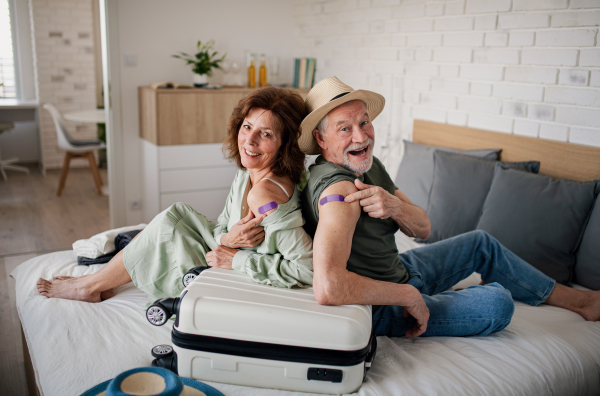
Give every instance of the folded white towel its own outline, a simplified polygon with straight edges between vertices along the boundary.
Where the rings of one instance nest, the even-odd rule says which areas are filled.
[[[147,224],[143,223],[138,225],[119,228],[106,231],[98,234],[88,239],[81,239],[72,244],[76,255],[89,258],[96,258],[112,252],[116,249],[114,242],[115,237],[120,233],[136,230],[144,229]]]

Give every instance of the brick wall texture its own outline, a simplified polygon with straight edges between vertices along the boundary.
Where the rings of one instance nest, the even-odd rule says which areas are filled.
[[[37,93],[40,103],[52,103],[63,113],[70,111],[95,109],[96,105],[95,73],[92,13],[92,2],[81,0],[31,0],[31,12],[36,85]],[[45,169],[61,167],[64,155],[63,151],[58,148],[56,130],[49,113],[41,108],[39,115],[42,164]],[[66,120],[67,128],[74,139],[95,139],[97,134],[97,126],[93,124],[74,123]],[[87,160],[73,160],[72,165],[86,165]]]
[[[386,96],[386,110],[374,121],[377,147],[375,152],[392,173],[399,164],[401,140],[411,137],[413,119],[420,119],[487,130],[600,147],[600,40],[598,26],[600,22],[600,0],[345,0],[297,0],[295,7],[295,41],[296,57],[317,57],[316,81],[334,75],[353,87],[372,90]]]

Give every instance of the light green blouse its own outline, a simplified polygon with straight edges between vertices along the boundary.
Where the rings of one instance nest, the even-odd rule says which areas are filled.
[[[219,217],[216,225],[187,204],[176,203],[159,214],[152,221],[123,251],[124,265],[134,284],[148,295],[151,303],[161,298],[178,296],[183,290],[182,277],[192,268],[198,266],[207,266],[205,255],[220,244],[221,237],[241,218],[241,205],[249,174],[240,170],[236,175],[223,211]],[[265,232],[265,240],[260,244],[251,248],[242,248],[234,257],[232,265],[234,269],[248,274],[255,282],[279,287],[308,286],[312,285],[312,238],[303,230],[304,220],[301,213],[300,193],[297,187],[289,201],[281,205],[261,222]]]
[[[313,272],[312,255],[312,238],[303,230],[304,220],[301,212],[300,191],[296,186],[293,194],[288,202],[280,205],[259,224],[264,227],[265,238],[262,243],[252,248],[242,248],[234,257],[232,267],[236,270],[249,274],[255,282],[281,287],[304,286],[312,285]],[[213,233],[217,244],[220,244],[221,237],[227,233],[229,229],[241,219],[241,206],[246,186],[249,181],[249,172],[239,170],[236,175],[224,209],[218,219]]]

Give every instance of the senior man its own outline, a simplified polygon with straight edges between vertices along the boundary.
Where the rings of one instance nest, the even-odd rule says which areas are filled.
[[[424,210],[412,204],[409,198],[396,188],[381,162],[372,155],[375,137],[372,121],[384,108],[385,100],[380,94],[364,90],[355,90],[333,76],[321,81],[311,89],[305,102],[309,114],[302,123],[301,149],[308,154],[321,154],[310,168],[310,177],[302,195],[305,229],[313,238],[314,293],[318,303],[327,305],[360,304],[373,305],[373,323],[376,336],[454,336],[485,335],[502,330],[510,323],[514,310],[513,299],[533,305],[544,303],[563,307],[579,313],[587,320],[598,320],[600,316],[600,292],[583,292],[559,284],[518,257],[485,232],[475,231],[399,254],[395,244],[394,233],[399,230],[411,237],[428,238],[430,231],[430,222]],[[481,273],[483,284],[456,291],[446,291],[474,272]]]

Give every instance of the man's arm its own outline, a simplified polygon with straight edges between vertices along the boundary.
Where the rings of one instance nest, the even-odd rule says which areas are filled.
[[[395,215],[391,216],[394,221],[398,224],[401,231],[408,236],[424,239],[429,237],[431,229],[431,223],[425,211],[421,208],[413,204],[407,196],[396,188],[394,194],[401,202],[400,208]]]
[[[313,248],[313,261],[314,273],[313,286],[316,299],[320,304],[329,305],[357,304],[374,305],[397,305],[405,307],[405,315],[412,315],[417,321],[414,328],[405,334],[408,338],[422,334],[426,330],[429,312],[418,290],[410,285],[378,281],[350,272],[346,268],[350,253],[354,231],[362,209],[358,201],[351,203],[335,201],[319,206],[319,223],[314,237]],[[334,194],[348,195],[357,192],[357,188],[350,182],[339,182],[329,187],[324,191],[319,199]]]
[[[356,188],[360,190],[346,197],[346,202],[352,203],[358,201],[363,210],[368,213],[371,217],[384,219],[391,218],[396,222],[403,233],[411,237],[415,237],[425,239],[429,237],[431,228],[430,220],[424,210],[413,204],[408,197],[399,190],[395,190],[395,195],[389,193],[384,189],[378,186],[366,185],[356,178],[355,183]]]

